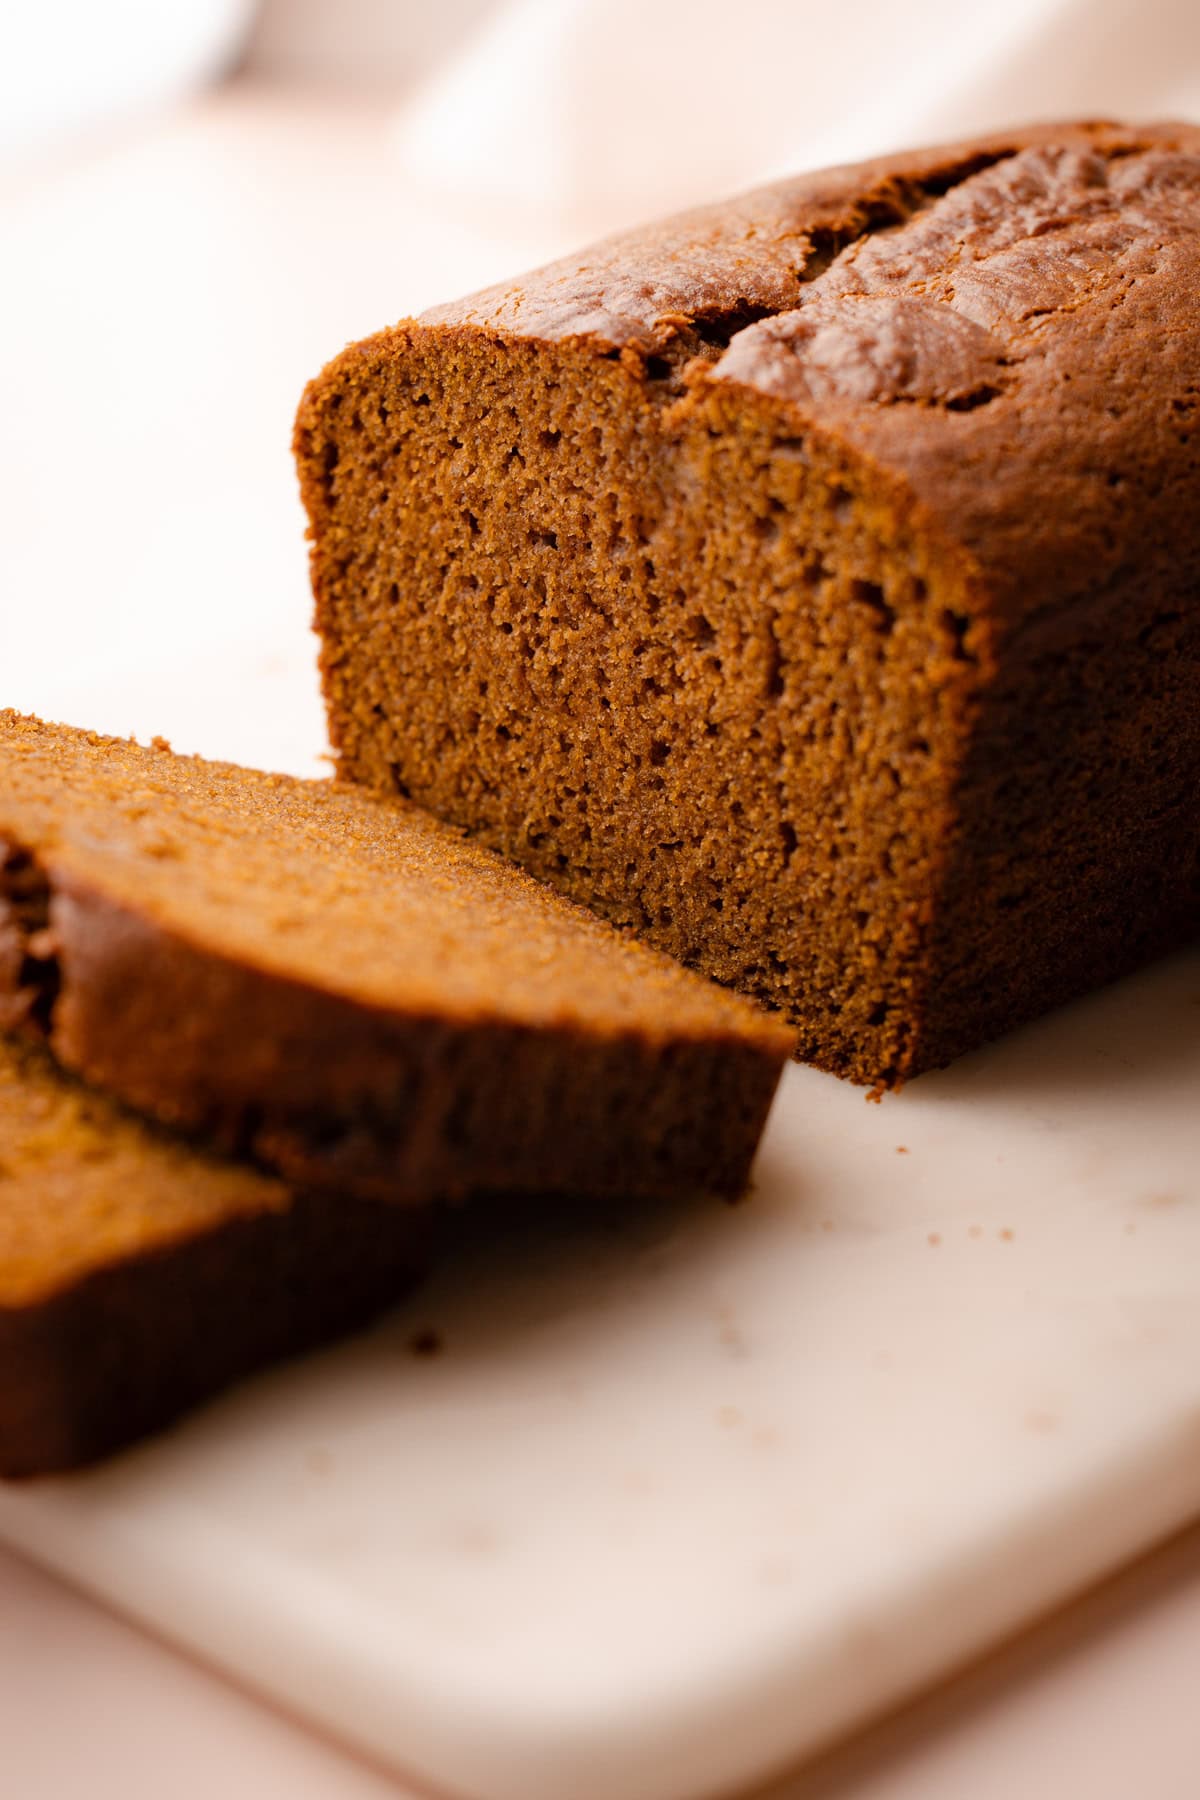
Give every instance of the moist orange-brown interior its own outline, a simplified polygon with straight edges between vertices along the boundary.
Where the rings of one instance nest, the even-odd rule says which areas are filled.
[[[0,928],[8,885],[8,934],[32,924],[31,871],[82,887],[215,955],[398,1014],[581,1031],[609,1039],[632,1033],[652,1044],[679,1038],[744,1042],[785,1054],[779,1027],[746,1003],[646,950],[405,802],[384,800],[329,782],[303,782],[212,763],[5,714],[0,715]],[[37,987],[35,931],[26,979]]]
[[[34,1307],[91,1272],[169,1249],[234,1220],[287,1211],[292,1199],[287,1187],[248,1168],[222,1162],[137,1121],[113,1103],[63,1076],[40,1047],[0,1038],[0,1309]]]
[[[297,448],[314,531],[314,571],[327,697],[342,770],[355,780],[408,794],[680,958],[785,1010],[805,1058],[861,1080],[892,1079],[912,1066],[929,903],[951,826],[952,793],[979,669],[963,641],[967,575],[881,480],[814,433],[794,437],[770,402],[701,381],[686,395],[671,359],[599,355],[588,346],[498,340],[483,331],[403,328],[347,352],[312,389],[301,412]]]

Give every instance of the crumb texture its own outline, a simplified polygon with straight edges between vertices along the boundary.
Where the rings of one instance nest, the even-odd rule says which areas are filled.
[[[331,731],[345,777],[412,798],[674,956],[779,1008],[796,1028],[800,1054],[837,1073],[884,1085],[936,1064],[1194,934],[1200,917],[1200,504],[1200,251],[1200,132],[1188,126],[1055,125],[804,177],[637,231],[350,347],[308,388],[296,426]]]
[[[26,1476],[85,1462],[164,1424],[181,1411],[261,1364],[360,1324],[406,1290],[418,1266],[412,1216],[396,1208],[297,1196],[276,1179],[200,1153],[64,1077],[41,1046],[0,1038],[0,1476]]]
[[[135,1254],[153,1255],[233,1219],[285,1212],[292,1201],[286,1187],[262,1174],[205,1156],[165,1133],[155,1133],[109,1100],[56,1073],[46,1052],[34,1045],[0,1039],[0,1307],[10,1308],[42,1300],[87,1274]]]
[[[302,1183],[418,1204],[441,1194],[526,1186],[539,1191],[653,1192],[742,1185],[791,1037],[779,1023],[598,920],[404,800],[384,800],[332,783],[293,781],[0,714],[0,1025],[43,1030],[59,1060],[136,1108]]]

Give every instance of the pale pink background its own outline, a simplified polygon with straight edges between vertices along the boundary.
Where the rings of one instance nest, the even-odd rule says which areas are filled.
[[[949,1686],[756,1800],[1195,1800],[1200,1749],[1195,1687],[1200,1658],[1200,1532],[1199,1528]],[[211,1800],[214,1794],[268,1800],[421,1800],[421,1791],[374,1770],[71,1593],[50,1578],[0,1551],[0,1710],[5,1794],[42,1800]]]
[[[56,596],[85,594],[97,631],[93,656],[111,655],[111,716],[88,723],[137,729],[150,692],[136,670],[169,660],[181,644],[174,619],[205,605],[222,631],[236,616],[252,654],[304,659],[311,652],[294,604],[304,560],[285,441],[299,383],[346,337],[559,248],[573,235],[561,217],[494,227],[491,238],[428,211],[387,96],[369,102],[280,92],[260,76],[170,116],[120,125],[83,151],[73,146],[0,186],[0,265],[22,272],[2,296],[8,351],[28,371],[48,351],[71,364],[78,401],[76,454],[91,455],[88,379],[98,356],[121,357],[126,381],[120,448],[136,474],[139,505],[163,527],[144,535],[134,564],[118,555],[123,527],[79,487],[64,518],[63,436],[55,419],[41,420],[19,371],[0,374],[8,447],[0,456],[0,483],[9,499],[0,565],[2,652],[23,679],[6,703],[46,705],[39,674],[68,615]],[[1132,1800],[1193,1800],[1200,1789],[1200,1717],[1193,1697],[1200,1660],[1200,1529],[960,1683],[775,1791],[772,1800]],[[207,1800],[222,1793],[264,1800],[396,1800],[411,1792],[1,1552],[0,1556],[0,1792],[39,1800]],[[228,398],[240,407],[219,470],[201,453]],[[228,720],[227,753],[254,759],[253,720]],[[180,487],[179,419],[191,409],[198,451]],[[265,42],[259,67],[287,58]],[[179,541],[195,546],[181,569]]]

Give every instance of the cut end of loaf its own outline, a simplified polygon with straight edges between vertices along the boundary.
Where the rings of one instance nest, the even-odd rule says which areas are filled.
[[[1200,206],[1200,130],[1087,123],[1049,125],[803,177],[631,233],[350,348],[310,386],[296,432],[332,737],[347,777],[413,797],[676,957],[766,1000],[795,1024],[800,1056],[856,1081],[887,1085],[935,1065],[1189,937],[1200,905],[1195,563],[1200,552],[1194,291]]]
[[[430,328],[380,340],[336,364],[303,409],[299,443],[310,512],[326,694],[343,773],[378,789],[403,792],[689,964],[778,1007],[798,1030],[802,1057],[864,1082],[903,1077],[916,1058],[914,969],[926,924],[920,903],[945,838],[950,783],[976,672],[961,565],[904,513],[895,493],[822,437],[691,371],[689,392],[664,394],[652,363]]]

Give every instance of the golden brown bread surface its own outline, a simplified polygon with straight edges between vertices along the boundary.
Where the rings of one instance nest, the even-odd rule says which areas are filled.
[[[855,1079],[890,1081],[932,1066],[1194,934],[1200,908],[1200,129],[1080,123],[1048,126],[799,178],[637,231],[350,347],[308,388],[296,428],[332,736],[346,777],[412,797],[674,954],[785,1009],[807,1058]]]
[[[0,1476],[28,1476],[88,1461],[170,1421],[177,1413],[258,1366],[358,1325],[404,1292],[417,1266],[414,1216],[402,1209],[337,1197],[300,1196],[264,1174],[207,1156],[141,1121],[61,1073],[41,1046],[0,1038]]]
[[[777,1022],[598,921],[411,805],[324,782],[299,782],[97,736],[0,713],[0,1027],[44,1029],[60,1061],[149,1115],[264,1163],[300,1183],[416,1202],[475,1189],[654,1194],[697,1187],[734,1192],[743,1184],[790,1041]]]

